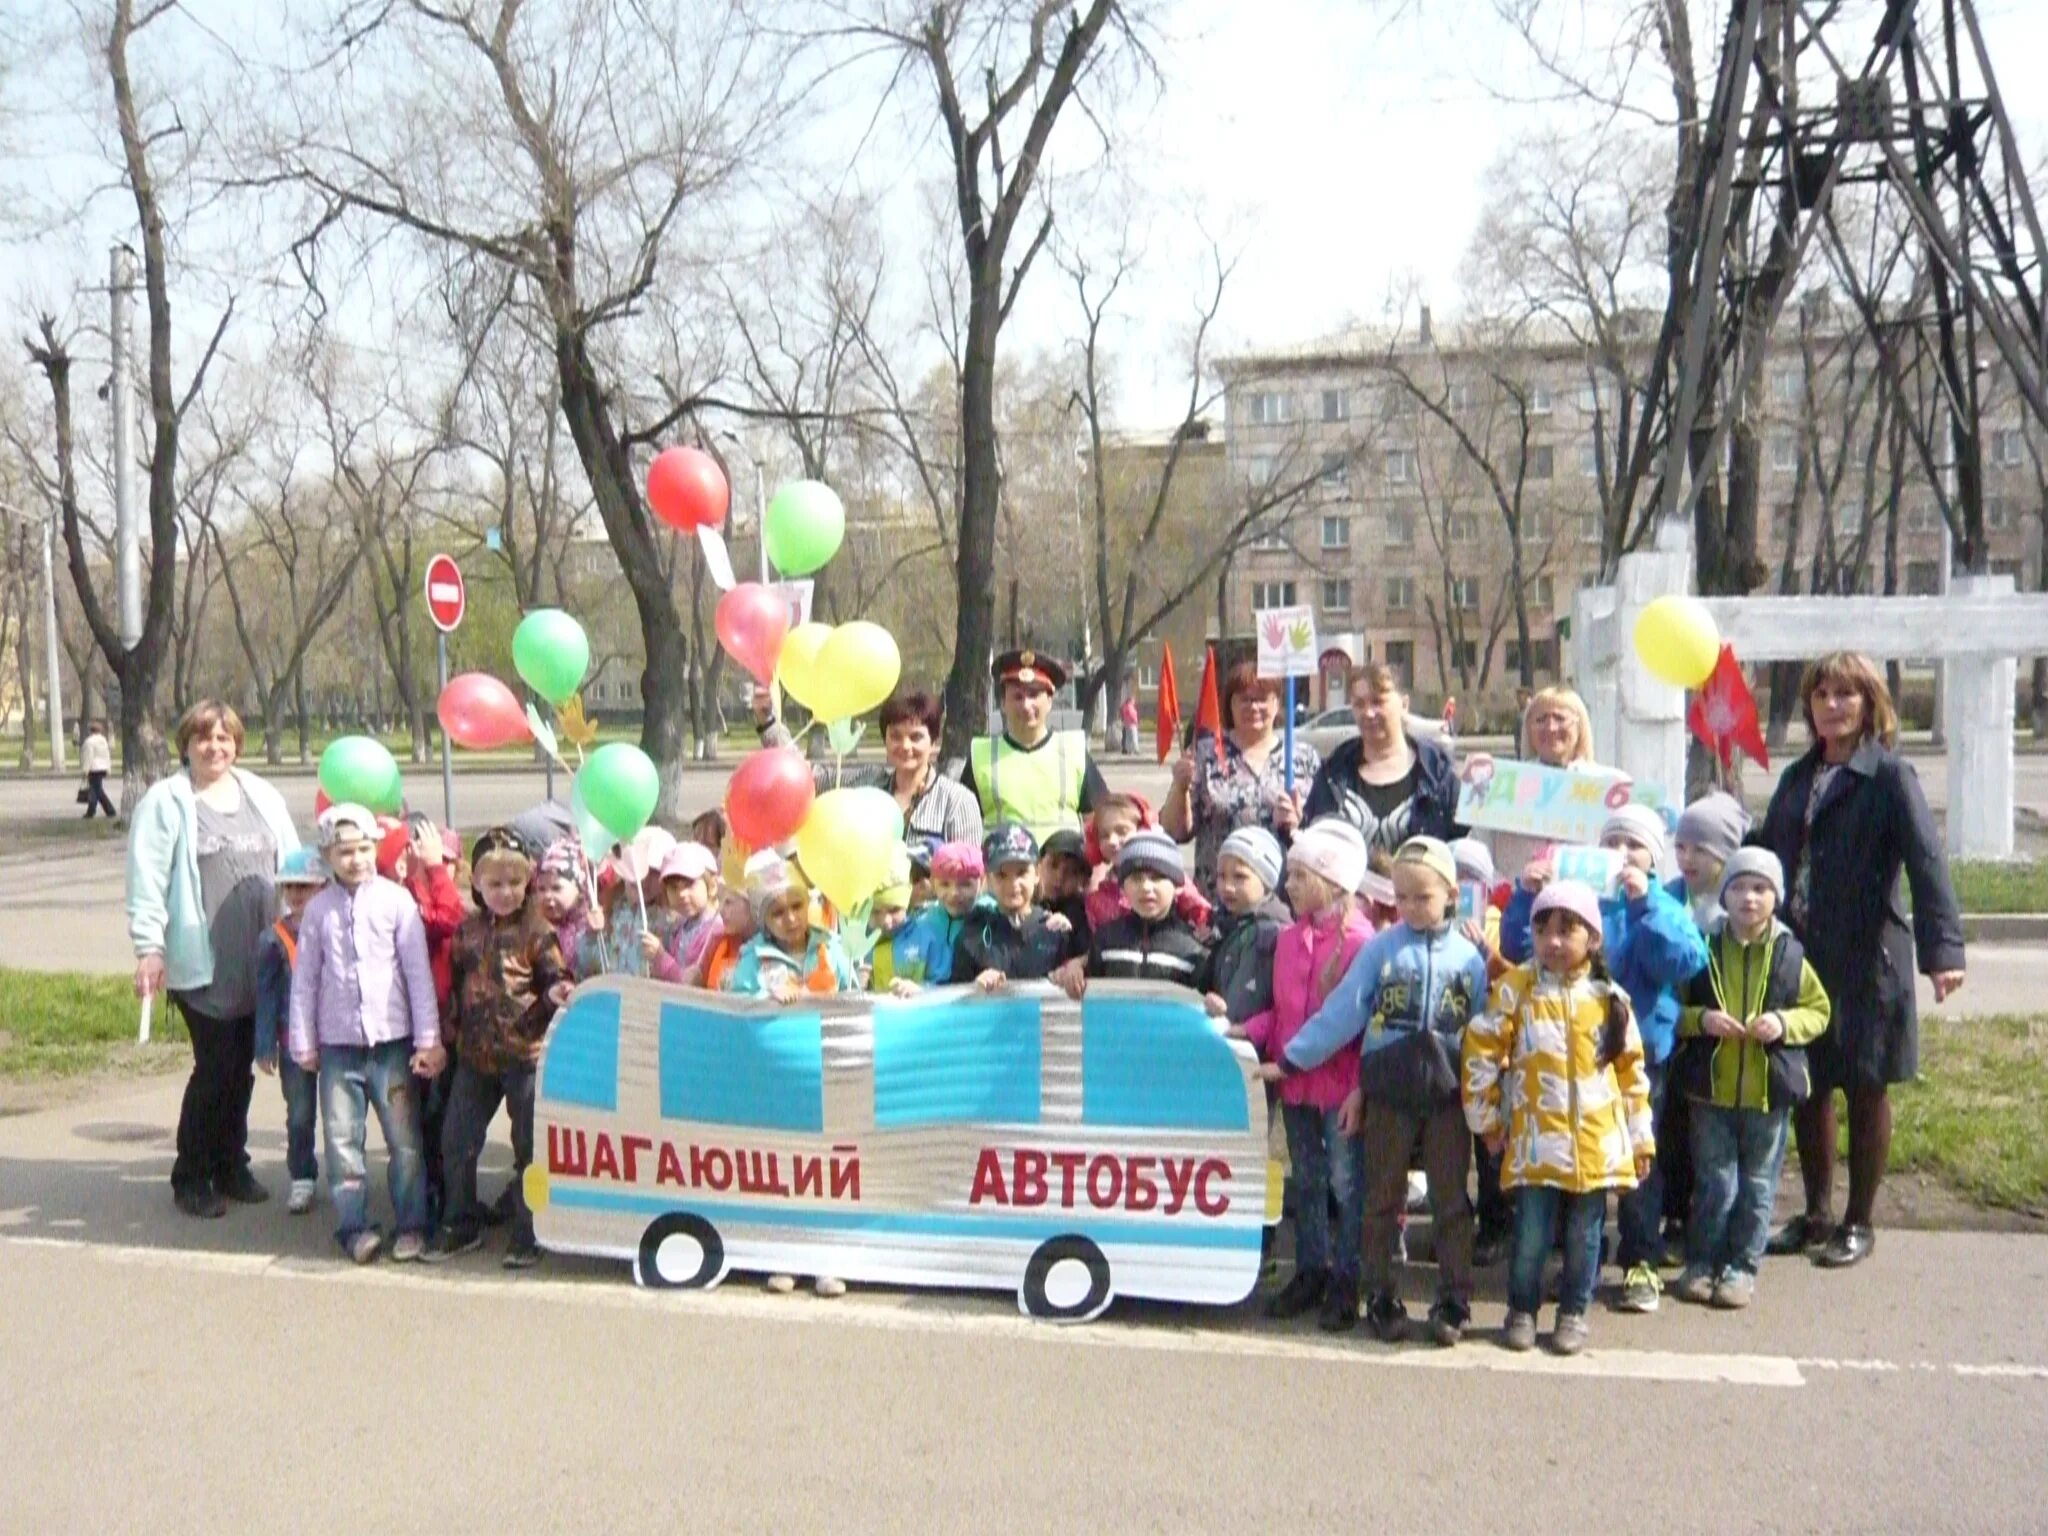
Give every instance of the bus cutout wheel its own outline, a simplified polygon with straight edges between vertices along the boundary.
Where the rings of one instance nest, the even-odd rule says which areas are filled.
[[[655,1289],[705,1289],[717,1283],[724,1270],[723,1242],[713,1225],[696,1214],[678,1212],[663,1215],[651,1223],[642,1236],[634,1266],[636,1283]]]
[[[1021,1309],[1031,1317],[1056,1321],[1086,1322],[1102,1314],[1112,1300],[1111,1277],[1107,1262],[1097,1244],[1080,1235],[1065,1235],[1048,1240],[1035,1251],[1028,1262],[1019,1295]]]

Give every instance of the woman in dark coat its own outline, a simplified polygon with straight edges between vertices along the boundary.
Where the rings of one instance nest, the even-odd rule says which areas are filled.
[[[1836,1268],[1857,1264],[1873,1248],[1872,1210],[1888,1157],[1892,1126],[1888,1085],[1915,1077],[1917,1069],[1916,969],[1930,977],[1938,1001],[1964,983],[1964,939],[1940,837],[1912,767],[1896,754],[1897,717],[1881,673],[1868,656],[1837,651],[1808,666],[1800,692],[1813,747],[1784,772],[1756,839],[1777,854],[1788,877],[1788,924],[1797,934],[1833,1005],[1829,1030],[1808,1049],[1814,1094],[1793,1112],[1806,1209],[1773,1236],[1771,1251],[1785,1255],[1819,1247],[1819,1263]],[[1836,1227],[1831,1218],[1836,1089],[1846,1094],[1849,1122],[1849,1190],[1844,1222]],[[1912,889],[1911,927],[1899,901],[1902,869]]]

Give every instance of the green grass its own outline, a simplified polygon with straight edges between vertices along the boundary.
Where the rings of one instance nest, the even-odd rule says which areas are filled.
[[[1965,914],[1995,914],[2048,912],[2048,862],[2032,860],[2008,861],[1958,861],[1951,866],[1951,875],[1960,907]]]
[[[162,1070],[188,1062],[187,1037],[181,1018],[165,999],[159,998],[153,1014],[151,1044],[142,1047],[135,1042],[139,1006],[128,977],[0,969],[0,1078],[24,1079],[66,1077],[107,1070],[147,1071]]]
[[[1921,1079],[1893,1090],[1894,1133],[1890,1166],[1893,1170],[1922,1172],[1978,1204],[2040,1215],[2048,1212],[2048,1120],[2048,1015],[1983,1017],[1959,1020],[1921,1019]]]

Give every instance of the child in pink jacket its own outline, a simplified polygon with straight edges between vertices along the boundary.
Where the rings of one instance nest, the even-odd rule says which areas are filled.
[[[1293,1170],[1297,1268],[1289,1283],[1266,1303],[1267,1316],[1291,1318],[1321,1303],[1320,1328],[1338,1332],[1355,1325],[1358,1309],[1364,1182],[1362,1140],[1340,1125],[1340,1107],[1358,1085],[1357,1054],[1340,1050],[1316,1069],[1288,1076],[1278,1088]],[[1265,1059],[1274,1061],[1329,995],[1375,930],[1351,896],[1366,872],[1368,852],[1361,834],[1347,822],[1328,816],[1297,832],[1287,855],[1285,884],[1296,920],[1279,935],[1274,960],[1272,1009],[1249,1018],[1243,1031]],[[1334,1193],[1339,1214],[1333,1248],[1328,1208]]]

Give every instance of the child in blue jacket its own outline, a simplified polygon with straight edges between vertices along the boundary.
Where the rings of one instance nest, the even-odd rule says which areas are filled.
[[[329,879],[328,869],[317,849],[302,847],[283,852],[275,884],[283,903],[284,913],[261,937],[258,944],[254,1060],[264,1075],[279,1074],[287,1118],[287,1165],[290,1184],[288,1211],[300,1215],[312,1209],[317,1189],[318,1168],[315,1147],[318,1100],[318,1074],[301,1068],[281,1046],[288,1032],[292,977],[296,962],[300,923],[307,906]]]
[[[1659,885],[1655,873],[1666,852],[1665,824],[1659,811],[1632,802],[1615,811],[1602,829],[1601,846],[1621,852],[1625,861],[1615,895],[1602,898],[1603,945],[1611,975],[1627,992],[1641,1033],[1652,1106],[1654,1136],[1666,1133],[1666,1090],[1680,1010],[1679,990],[1707,965],[1707,946],[1679,884]],[[1663,1254],[1664,1169],[1660,1158],[1637,1187],[1619,1200],[1620,1248],[1616,1259],[1624,1274],[1620,1311],[1655,1312],[1663,1288],[1656,1267]],[[1532,866],[1517,887],[1502,920],[1502,951],[1514,963],[1526,962],[1532,949],[1530,918],[1535,896],[1549,878],[1541,862]]]

